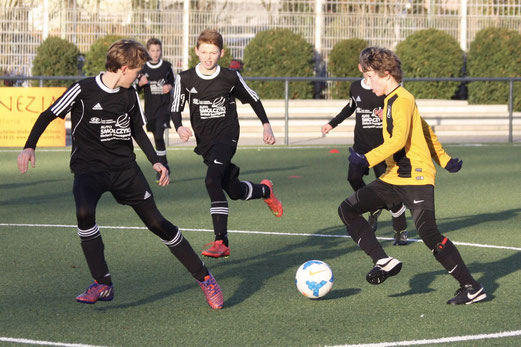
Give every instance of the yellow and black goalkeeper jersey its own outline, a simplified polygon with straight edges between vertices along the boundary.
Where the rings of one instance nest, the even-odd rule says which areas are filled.
[[[386,173],[379,177],[382,181],[396,185],[434,185],[436,172],[432,159],[436,161],[443,168],[451,158],[445,152],[434,133],[426,121],[422,119],[417,108],[414,96],[401,86],[400,86],[386,96],[384,103],[383,133],[384,143],[367,153],[366,157],[371,167],[385,160],[387,167]]]

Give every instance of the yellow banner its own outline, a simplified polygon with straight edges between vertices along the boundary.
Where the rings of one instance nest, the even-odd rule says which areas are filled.
[[[40,113],[47,109],[57,98],[63,94],[66,88],[60,87],[32,88],[10,87],[0,87],[0,147],[23,147],[34,124]],[[66,142],[65,120],[58,118],[51,122],[38,141],[38,147],[52,147],[65,146]]]

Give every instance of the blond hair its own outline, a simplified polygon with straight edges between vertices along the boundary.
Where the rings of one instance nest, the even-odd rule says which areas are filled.
[[[377,47],[367,47],[361,51],[359,59],[360,64],[364,73],[370,70],[375,71],[379,76],[383,77],[387,71],[399,84],[402,80],[402,75],[401,62],[397,55],[389,49]]]
[[[140,68],[150,59],[146,48],[140,43],[136,41],[128,39],[123,39],[115,42],[111,45],[107,53],[105,67],[108,72],[115,72],[123,66],[127,66],[131,69]]]
[[[199,48],[200,44],[204,43],[211,44],[212,44],[216,46],[221,50],[223,49],[223,38],[221,34],[217,31],[213,29],[207,29],[200,33],[200,34],[197,40],[197,44],[196,47]]]

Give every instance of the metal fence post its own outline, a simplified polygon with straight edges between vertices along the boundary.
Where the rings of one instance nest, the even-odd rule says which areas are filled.
[[[284,140],[285,145],[289,145],[289,80],[285,78],[285,142]]]
[[[513,105],[513,81],[511,78],[509,81],[509,130],[508,141],[509,143],[513,143],[513,110],[514,106]]]

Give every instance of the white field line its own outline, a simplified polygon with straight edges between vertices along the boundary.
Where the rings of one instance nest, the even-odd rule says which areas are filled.
[[[450,343],[477,340],[482,340],[508,337],[521,336],[521,330],[516,331],[510,331],[497,333],[487,334],[472,335],[449,337],[440,338],[434,339],[418,340],[406,341],[390,342],[386,342],[370,344],[361,344],[341,345],[337,345],[333,347],[380,347],[403,346],[434,344]]]
[[[0,342],[7,342],[23,344],[43,345],[54,346],[77,347],[101,347],[103,346],[99,346],[84,344],[69,343],[53,342],[47,341],[33,340],[21,338],[16,338],[0,337]]]
[[[272,232],[264,231],[242,230],[228,230],[229,233],[254,234],[266,235],[289,236],[315,237],[334,238],[349,238],[351,236],[334,234],[333,235],[327,234],[303,233],[294,233]],[[0,227],[34,227],[65,228],[77,229],[76,225],[45,224],[28,224],[6,223],[0,223]],[[450,240],[456,245],[457,245],[481,248],[502,249],[518,251],[521,251],[521,247],[502,246],[482,244],[475,243],[461,242]],[[113,229],[136,230],[149,230],[145,227],[121,226],[99,226],[100,229]],[[192,231],[213,232],[213,230],[209,229],[180,228],[181,231]],[[380,240],[394,240],[393,238],[381,237],[376,238]],[[422,240],[410,238],[409,242],[423,242]]]

